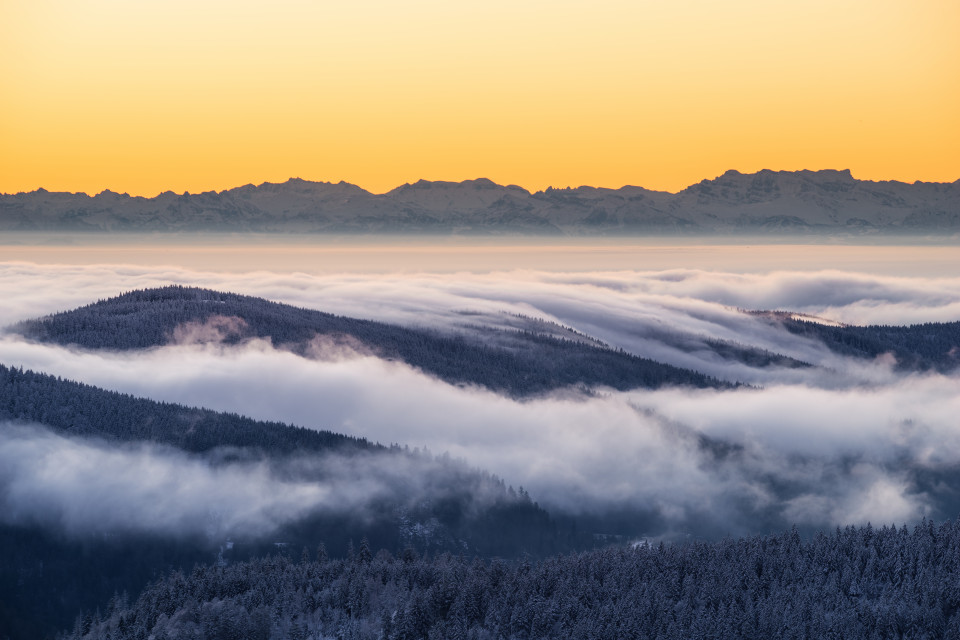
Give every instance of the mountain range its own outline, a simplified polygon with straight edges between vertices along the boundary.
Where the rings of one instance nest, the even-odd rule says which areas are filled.
[[[960,232],[960,182],[938,183],[856,180],[848,170],[760,171],[749,175],[732,170],[716,178],[702,181],[674,194],[632,186],[615,189],[584,186],[531,192],[515,185],[502,186],[484,178],[460,182],[424,181],[403,185],[381,195],[348,183],[313,182],[295,178],[282,183],[251,184],[228,190],[178,194],[168,191],[151,198],[105,191],[95,195],[44,191],[0,195],[0,231],[162,232],[197,231],[228,232],[360,234],[516,234],[558,236],[716,234],[752,233],[765,234],[952,234]]]

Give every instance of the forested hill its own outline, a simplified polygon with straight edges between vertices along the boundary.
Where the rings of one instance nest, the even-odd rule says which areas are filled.
[[[70,311],[20,323],[11,329],[35,340],[94,349],[132,350],[164,345],[186,337],[236,343],[254,337],[269,338],[275,346],[307,355],[318,336],[340,347],[370,352],[380,357],[401,360],[451,384],[474,384],[515,396],[525,396],[576,385],[600,385],[622,390],[676,385],[723,388],[731,385],[700,373],[580,341],[522,332],[511,335],[510,347],[461,335],[446,335],[432,330],[407,328],[380,322],[339,316],[242,295],[178,286],[134,291]]]
[[[897,360],[896,365],[900,370],[950,372],[960,367],[960,322],[927,323],[907,326],[872,325],[868,326],[830,325],[804,319],[785,312],[757,312],[775,317],[791,333],[813,338],[821,342],[832,351],[841,355],[872,359],[889,353]]]
[[[201,456],[216,466],[232,459],[259,460],[274,466],[285,477],[295,477],[306,482],[326,482],[329,456],[358,458],[359,469],[397,467],[389,493],[382,495],[378,518],[367,514],[355,530],[323,531],[312,513],[285,530],[290,539],[327,543],[332,552],[344,552],[349,537],[378,536],[378,543],[392,547],[406,543],[425,548],[471,549],[475,553],[501,555],[552,553],[575,543],[570,540],[559,540],[548,514],[521,489],[519,494],[497,477],[458,460],[393,445],[388,447],[345,435],[271,422],[262,422],[236,415],[143,399],[0,364],[0,423],[39,424],[72,438],[95,438],[108,444],[130,442],[165,444]],[[430,533],[418,541],[399,533],[396,527],[407,527],[431,520]],[[310,459],[319,460],[319,465],[286,465],[289,460],[303,461]],[[5,478],[0,477],[0,496],[2,500]],[[330,463],[331,473],[339,468]]]
[[[639,638],[674,640],[690,638],[841,638],[848,640],[883,638],[960,638],[960,552],[960,527],[955,521],[936,526],[928,521],[913,528],[851,527],[804,541],[794,532],[705,544],[607,549],[530,563],[477,562],[446,555],[423,558],[372,553],[365,548],[348,560],[295,560],[278,556],[224,566],[198,567],[191,574],[175,573],[146,590],[134,603],[115,598],[110,609],[78,617],[68,640],[160,638],[339,638],[401,640],[420,638],[610,639]]]
[[[385,448],[362,439],[326,431],[293,426],[275,422],[258,421],[237,415],[148,400],[26,370],[0,365],[0,420],[42,424],[66,435],[102,438],[115,441],[145,441],[171,445],[188,452],[201,453],[220,447],[241,447],[275,455],[302,452],[381,450]]]
[[[200,561],[213,561],[227,534],[232,537],[230,557],[244,559],[270,552],[278,540],[294,549],[326,547],[332,556],[345,555],[353,542],[368,538],[372,544],[399,552],[406,548],[428,551],[453,550],[486,556],[539,556],[591,546],[592,536],[561,527],[521,489],[517,491],[489,473],[469,467],[463,462],[395,446],[386,447],[348,436],[138,398],[0,364],[0,443],[35,438],[42,450],[57,446],[46,429],[69,439],[81,453],[89,446],[132,456],[133,463],[150,450],[218,468],[237,463],[271,468],[273,476],[321,486],[343,487],[331,480],[356,468],[356,485],[369,483],[368,471],[395,468],[384,477],[393,480],[370,503],[352,504],[348,497],[340,508],[309,510],[268,534],[236,528],[218,534],[200,534],[199,524],[180,532],[141,530],[88,530],[59,523],[56,503],[47,506],[46,484],[32,492],[11,470],[0,467],[0,640],[47,638],[70,622],[79,609],[104,606],[112,595],[126,591],[135,596],[147,582],[177,567],[188,569]],[[114,510],[110,494],[84,493],[84,486],[73,486],[80,503]],[[24,516],[22,491],[37,498]],[[49,483],[58,485],[58,470],[50,467]],[[216,509],[209,514],[211,524],[217,521]],[[49,509],[50,517],[36,515]]]

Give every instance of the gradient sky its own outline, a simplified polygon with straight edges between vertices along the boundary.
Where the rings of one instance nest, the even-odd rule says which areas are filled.
[[[482,176],[532,189],[583,184],[612,187],[630,184],[673,191],[727,170],[850,168],[861,179],[952,181],[960,176],[960,4],[955,0],[708,0],[480,1],[297,0],[0,0],[0,192],[46,189],[95,193],[106,188],[149,197],[165,189],[199,191],[284,179],[345,180],[379,193],[415,179],[460,180]]]

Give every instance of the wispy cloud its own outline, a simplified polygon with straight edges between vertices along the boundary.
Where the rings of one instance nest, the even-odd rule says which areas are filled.
[[[121,443],[56,434],[39,425],[0,423],[0,523],[38,524],[73,535],[96,533],[144,533],[219,538],[237,534],[247,538],[268,535],[309,514],[331,514],[363,520],[392,515],[375,513],[375,505],[388,504],[406,509],[456,494],[467,513],[485,507],[499,496],[493,484],[456,482],[466,471],[459,462],[430,456],[382,451],[341,453],[330,452],[267,458],[232,450],[216,450],[203,456],[152,443]]]
[[[37,523],[73,533],[108,532],[148,532],[185,535],[222,535],[242,531],[255,535],[266,533],[287,521],[324,506],[343,505],[344,498],[335,491],[344,487],[278,479],[264,463],[238,463],[216,467],[201,459],[153,444],[121,445],[69,439],[35,427],[0,425],[0,520],[9,523]]]

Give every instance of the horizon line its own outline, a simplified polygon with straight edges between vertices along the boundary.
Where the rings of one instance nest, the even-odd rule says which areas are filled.
[[[730,174],[753,176],[765,173],[781,174],[826,173],[844,174],[851,179],[858,182],[881,183],[896,183],[908,185],[923,184],[933,184],[948,185],[960,183],[960,178],[953,181],[929,181],[919,180],[909,181],[893,179],[881,180],[862,179],[854,177],[850,169],[809,169],[787,170],[761,169],[753,172],[728,169],[719,175],[692,183],[677,191],[672,191],[648,188],[638,184],[625,184],[618,187],[608,187],[585,184],[574,186],[555,187],[551,185],[545,188],[533,190],[514,183],[500,183],[483,176],[461,180],[430,180],[422,178],[414,182],[406,182],[386,191],[372,191],[352,182],[344,180],[313,180],[292,176],[281,182],[264,181],[259,183],[249,182],[218,190],[214,189],[195,191],[185,190],[181,193],[169,189],[161,191],[152,196],[116,191],[108,187],[96,193],[82,190],[76,191],[51,190],[41,186],[30,191],[0,192],[0,195],[11,196],[42,192],[59,194],[82,195],[92,198],[105,194],[112,194],[134,198],[154,199],[169,193],[182,197],[214,193],[218,195],[246,187],[259,188],[270,185],[282,185],[292,182],[353,186],[373,196],[386,195],[405,187],[411,187],[422,183],[460,185],[467,183],[486,182],[500,187],[520,189],[531,195],[553,190],[600,189],[615,191],[628,188],[637,188],[652,192],[676,195],[699,184],[714,181]]]

